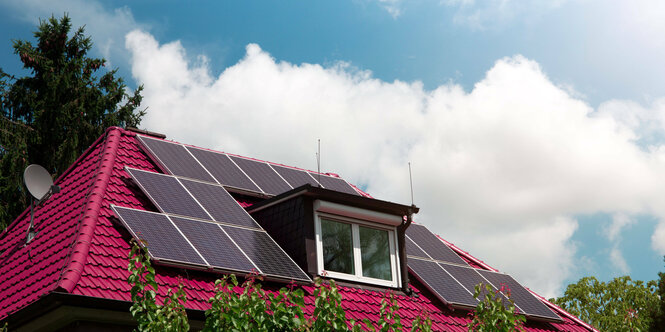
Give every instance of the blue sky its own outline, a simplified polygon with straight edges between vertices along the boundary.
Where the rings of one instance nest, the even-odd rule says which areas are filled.
[[[363,186],[376,197],[409,203],[406,162],[413,163],[416,204],[423,209],[418,219],[448,239],[548,296],[559,295],[566,284],[590,274],[605,280],[626,273],[638,279],[654,279],[663,268],[662,257],[665,252],[665,171],[665,67],[661,61],[665,56],[665,7],[654,1],[524,1],[409,1],[391,0],[246,2],[116,1],[0,1],[0,67],[11,73],[21,73],[18,57],[12,54],[11,39],[29,39],[39,19],[68,12],[77,26],[84,25],[95,43],[93,55],[106,57],[132,88],[143,83],[148,114],[142,125],[177,140],[313,169],[316,139],[322,138],[324,168]]]

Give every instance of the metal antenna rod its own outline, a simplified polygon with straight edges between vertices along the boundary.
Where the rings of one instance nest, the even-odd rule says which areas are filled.
[[[408,162],[409,172],[410,185],[411,193],[411,197],[412,205],[414,205],[413,190],[412,173],[411,168],[411,164],[412,163]]]
[[[319,187],[321,187],[320,174],[321,176],[320,161],[320,155],[321,157],[320,150],[320,139],[317,139],[318,143],[317,154],[317,172]]]

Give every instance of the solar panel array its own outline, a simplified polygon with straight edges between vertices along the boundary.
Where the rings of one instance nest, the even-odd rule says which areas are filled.
[[[464,265],[468,265],[464,260],[424,226],[417,224],[411,224],[406,231],[406,236],[410,243],[416,244],[416,246],[410,249],[408,244],[407,247],[407,255],[444,262],[459,264]],[[417,250],[420,252],[413,252]]]
[[[162,262],[227,271],[248,273],[254,271],[269,277],[290,280],[310,281],[310,279],[245,210],[237,202],[221,185],[179,178],[174,176],[128,168],[126,170],[141,189],[162,213],[158,213],[114,206],[113,209],[122,222],[135,238],[146,241],[148,250],[152,258]]]
[[[541,301],[509,275],[501,273],[473,268],[441,240],[424,226],[412,223],[406,230],[406,240],[407,264],[414,276],[429,288],[443,301],[454,306],[473,308],[479,303],[474,297],[475,286],[481,283],[490,285],[495,292],[499,291],[504,300],[504,305],[508,305],[506,294],[509,291],[519,313],[535,318],[553,321],[561,321],[560,317],[551,310]],[[479,298],[483,298],[486,291],[482,291]]]
[[[227,271],[247,272],[256,271],[264,275],[277,278],[310,281],[308,277],[227,191],[235,189],[269,195],[276,195],[306,184],[357,195],[357,191],[343,179],[326,175],[275,165],[260,161],[142,136],[137,136],[146,151],[169,175],[130,169],[126,169],[134,180],[163,214],[113,206],[114,211],[134,236],[147,242],[150,255],[157,260],[179,264],[198,266]],[[473,297],[475,285],[482,283],[490,285],[494,291],[500,290],[503,298],[509,289],[518,311],[530,317],[561,322],[560,317],[509,275],[473,268],[439,238],[422,225],[412,224],[406,230],[406,251],[411,272],[445,302],[455,306],[474,308],[479,302]]]
[[[350,194],[359,195],[353,187],[343,179],[336,177],[270,164],[265,162],[188,146],[168,141],[141,136],[136,136],[148,153],[167,173],[176,176],[220,184],[231,190],[235,189],[269,195],[277,195],[297,187],[307,184]]]

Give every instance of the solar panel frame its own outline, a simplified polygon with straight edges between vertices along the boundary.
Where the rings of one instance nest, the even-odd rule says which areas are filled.
[[[146,247],[150,256],[155,260],[159,262],[171,262],[179,265],[200,266],[205,267],[209,266],[205,260],[189,241],[171,221],[168,216],[163,214],[112,205],[111,208],[125,227],[142,246]],[[141,241],[146,240],[147,245]]]
[[[357,195],[361,196],[347,181],[341,178],[330,176],[328,175],[309,172],[313,178],[317,179],[323,187],[323,188],[340,192]]]
[[[528,316],[547,320],[562,321],[560,317],[544,303],[518,282],[509,275],[497,272],[485,270],[477,270],[485,279],[492,283],[495,288],[500,289],[502,284],[508,287],[511,293],[511,297],[521,312]]]
[[[471,267],[467,267],[443,263],[439,263],[440,266],[461,284],[471,293],[475,295],[475,286],[480,283],[487,284],[495,291],[497,290],[494,285],[484,278],[478,271],[478,270]],[[503,299],[504,307],[509,305],[508,299],[505,295],[501,293]],[[486,289],[482,288],[479,298],[483,299],[487,293]]]
[[[261,270],[264,275],[287,279],[305,281],[312,281],[309,277],[277,243],[264,230],[255,230],[238,227],[224,225],[220,225],[229,236],[256,266]]]
[[[142,190],[161,212],[168,214],[172,214],[203,219],[213,219],[203,208],[200,204],[188,191],[180,182],[177,178],[173,176],[130,168],[126,168],[126,170]]]
[[[185,179],[180,179],[180,182],[194,198],[207,212],[211,216],[213,220],[252,228],[261,229],[259,225],[247,212],[221,185],[217,185]]]
[[[276,195],[293,189],[290,184],[277,173],[268,163],[260,161],[229,155],[230,159],[246,174],[254,181],[255,184],[267,194]]]
[[[182,144],[151,138],[145,136],[137,135],[139,141],[144,148],[153,159],[168,173],[172,175],[181,176],[211,182],[215,182],[215,180],[210,174],[186,148]]]
[[[409,238],[405,236],[406,242],[405,240],[406,255],[408,256],[419,257],[427,259],[431,259],[419,246]]]
[[[434,260],[468,266],[468,263],[466,262],[433,233],[423,225],[417,224],[411,224],[406,230],[406,235],[423,250]]]
[[[255,264],[247,258],[245,254],[217,223],[201,221],[192,219],[170,216],[171,219],[174,224],[191,244],[207,262],[213,268],[249,273],[256,268]]]
[[[456,306],[460,306],[468,308],[475,308],[478,302],[468,290],[436,262],[427,260],[413,258],[408,260],[408,265],[415,277],[427,286],[445,303]]]
[[[251,178],[234,162],[230,158],[227,154],[212,151],[198,148],[186,147],[204,168],[215,178],[217,183],[226,186],[260,193],[264,193]]]
[[[285,167],[277,165],[271,165],[273,169],[285,179],[293,188],[299,187],[305,184],[309,184],[317,188],[320,184],[313,178],[309,172],[292,168]]]

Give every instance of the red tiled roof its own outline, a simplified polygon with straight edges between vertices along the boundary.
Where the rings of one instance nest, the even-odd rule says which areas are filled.
[[[159,172],[158,168],[139,146],[135,133],[115,127],[107,130],[106,134],[95,142],[56,182],[62,189],[35,211],[35,223],[38,236],[24,247],[25,234],[29,224],[29,211],[24,212],[0,236],[0,319],[4,319],[54,291],[93,297],[126,301],[130,300],[130,287],[126,282],[128,275],[129,233],[112,221],[111,204],[148,210],[155,209],[139,190],[133,187],[124,167]],[[466,331],[469,311],[447,308],[419,282],[412,280],[411,285],[418,296],[395,295],[400,307],[399,312],[406,326],[424,311],[431,317],[434,330]],[[206,302],[214,293],[214,281],[220,276],[207,272],[191,271],[157,266],[156,277],[162,297],[169,288],[176,288],[181,282],[187,296],[186,308],[204,310],[210,306]],[[347,318],[359,320],[365,318],[376,322],[381,299],[387,293],[339,285]],[[563,323],[527,322],[527,331],[589,331],[590,327],[559,308],[550,305],[563,319]],[[444,240],[448,245],[475,268],[493,269],[486,264]],[[303,286],[306,292],[307,314],[312,310],[312,286]],[[266,284],[267,291],[275,291],[280,285]],[[242,206],[249,206],[254,202],[241,200]]]

